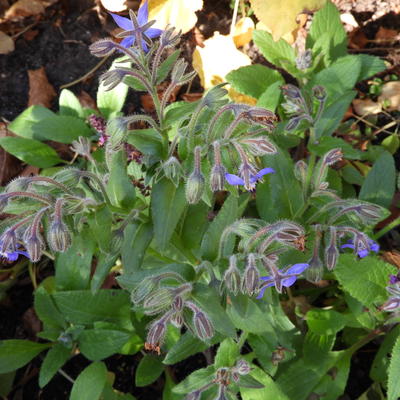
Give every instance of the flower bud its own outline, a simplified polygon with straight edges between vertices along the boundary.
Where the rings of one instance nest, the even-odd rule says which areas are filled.
[[[204,312],[200,310],[197,310],[194,314],[193,318],[193,322],[196,335],[202,340],[207,340],[212,338],[214,334],[214,329],[210,320]]]
[[[77,140],[72,141],[72,145],[71,145],[70,149],[77,154],[88,158],[90,157],[91,149],[91,143],[88,138],[80,136]]]
[[[291,131],[296,129],[299,124],[304,118],[303,116],[298,116],[300,117],[294,117],[290,119],[285,128],[287,131]]]
[[[292,84],[285,84],[287,85],[282,85],[281,88],[283,94],[286,98],[294,100],[297,99],[303,99],[300,89]]]
[[[177,33],[173,27],[168,26],[165,30],[163,30],[160,36],[159,42],[162,47],[174,47],[179,42],[181,34],[181,32]]]
[[[339,252],[336,246],[332,244],[330,245],[325,250],[325,262],[328,270],[330,271],[334,269],[337,263],[339,256]]]
[[[325,101],[326,97],[327,97],[327,93],[324,87],[320,85],[319,85],[312,87],[312,93],[315,98],[320,102]]]
[[[115,43],[110,39],[101,39],[92,44],[89,48],[90,51],[94,56],[99,57],[103,57],[111,55],[115,50]]]
[[[181,314],[180,313],[176,313],[171,316],[170,321],[175,327],[179,329],[180,328],[183,326],[184,322],[184,320]]]
[[[161,287],[154,292],[147,296],[144,301],[143,305],[145,309],[145,315],[154,315],[159,313],[167,308],[171,306],[173,299],[173,289],[165,287]]]
[[[341,149],[337,148],[335,148],[326,153],[323,158],[323,163],[329,166],[330,166],[343,159],[343,153]]]
[[[214,192],[219,191],[224,189],[224,188],[226,169],[222,164],[215,164],[212,168],[210,176],[210,186],[212,191]]]
[[[313,257],[308,261],[309,267],[306,269],[304,274],[307,281],[315,283],[318,282],[322,279],[323,275],[323,264],[318,254],[319,253],[314,253]]]
[[[105,135],[106,129],[106,125],[107,121],[102,117],[94,114],[91,114],[87,119],[91,127],[100,135]]]
[[[204,177],[201,172],[195,171],[188,177],[186,184],[186,198],[189,204],[197,204],[200,200],[203,194],[205,186],[205,181]]]
[[[6,187],[5,192],[23,191],[27,191],[31,182],[29,178],[30,177],[19,177],[14,179],[10,182],[8,184]]]
[[[241,140],[241,142],[247,145],[250,152],[252,154],[256,156],[263,156],[269,154],[274,154],[278,151],[274,144],[265,138],[263,137],[256,137],[254,138],[249,138]]]
[[[156,351],[159,353],[160,349],[160,345],[163,341],[165,336],[166,330],[166,324],[165,322],[164,317],[152,323],[148,332],[145,344],[145,349],[147,350]]]
[[[236,363],[235,370],[241,375],[247,375],[249,374],[251,370],[250,366],[248,362],[242,359]]]
[[[128,130],[128,125],[126,119],[122,117],[117,117],[110,120],[107,124],[106,129],[106,133],[109,137],[109,141],[112,148],[116,148],[122,144],[125,140]]]
[[[125,230],[117,228],[119,229],[116,229],[111,232],[111,236],[110,251],[114,254],[118,253],[121,249],[124,241],[124,231]]]
[[[299,53],[296,59],[296,67],[300,70],[305,70],[311,67],[312,65],[312,51],[309,49],[306,50]]]
[[[394,298],[391,298],[383,304],[380,308],[380,310],[387,311],[389,312],[397,310],[400,306],[400,298],[396,297],[392,297]]]
[[[239,269],[237,268],[236,261],[236,256],[232,255],[229,260],[229,268],[225,271],[223,279],[223,282],[226,287],[232,294],[236,296],[238,293],[240,288],[240,284],[241,278]]]
[[[133,291],[131,293],[131,300],[134,304],[138,304],[142,302],[153,290],[157,288],[158,285],[156,279],[153,278],[155,277],[146,277],[141,283],[137,285]]]
[[[71,168],[66,168],[56,173],[53,177],[53,179],[61,183],[69,188],[74,188],[79,182],[82,176],[80,170],[76,168],[70,167]]]
[[[30,260],[33,262],[38,262],[42,255],[42,253],[45,248],[45,244],[43,239],[41,235],[37,232],[35,232],[28,228],[24,235],[24,239],[23,237],[25,247],[29,255]]]
[[[356,210],[359,215],[364,218],[368,220],[372,220],[379,219],[382,217],[382,208],[376,205],[372,204],[362,204],[358,206]]]
[[[304,183],[306,180],[307,173],[308,169],[308,165],[302,160],[297,161],[294,168],[294,173],[297,180]]]
[[[15,231],[15,229],[11,228],[7,228],[0,237],[0,253],[10,253],[15,251],[17,247],[17,239]]]
[[[260,276],[259,271],[256,265],[255,255],[251,253],[248,256],[247,261],[247,265],[244,272],[243,276],[242,287],[242,292],[249,295],[249,296],[253,296],[254,294],[258,293],[260,280]]]
[[[65,223],[58,219],[54,219],[51,224],[47,235],[48,243],[51,249],[58,252],[64,252],[70,247],[71,243],[71,236],[69,231]]]
[[[163,163],[162,168],[164,173],[166,177],[172,181],[177,185],[182,175],[182,167],[179,161],[178,161],[176,157],[172,156],[167,160],[167,161]]]
[[[173,310],[178,312],[182,311],[184,306],[184,302],[181,296],[179,296],[179,295],[175,297],[172,303],[172,308]]]
[[[250,122],[262,125],[268,130],[271,131],[274,127],[274,123],[277,119],[276,115],[271,111],[261,107],[252,107],[247,110],[244,114],[245,119]]]

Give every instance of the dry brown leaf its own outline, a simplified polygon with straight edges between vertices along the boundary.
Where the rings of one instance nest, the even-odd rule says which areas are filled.
[[[100,0],[101,3],[104,8],[109,11],[114,12],[119,12],[123,11],[127,9],[126,0]]]
[[[400,269],[400,252],[396,250],[392,250],[390,251],[384,251],[382,254],[382,255],[385,260],[386,261],[393,265],[397,268]]]
[[[252,40],[252,33],[255,28],[255,27],[254,23],[252,19],[247,17],[243,17],[236,23],[233,34],[233,39],[236,46],[237,47],[241,47],[248,43]]]
[[[96,110],[97,110],[97,106],[96,102],[86,91],[82,90],[77,96],[80,103],[83,108],[90,108]]]
[[[274,40],[277,41],[284,35],[292,32],[298,28],[297,16],[302,13],[308,11],[313,11],[317,10],[323,6],[326,0],[250,0],[251,5],[257,18],[270,29]]]
[[[203,93],[185,93],[180,96],[184,101],[189,102],[194,102],[199,100],[203,97]]]
[[[156,22],[153,26],[160,29],[164,29],[168,24],[176,28],[176,30],[180,31],[184,34],[193,28],[197,22],[197,18],[196,11],[202,10],[203,4],[203,0],[148,0],[149,20],[155,20]],[[145,4],[143,0],[141,4]]]
[[[0,147],[0,185],[6,184],[20,172],[21,163],[19,160],[8,153]],[[0,122],[0,137],[10,136],[9,132],[5,123]]]
[[[348,36],[349,36],[349,47],[353,49],[363,49],[369,42],[369,41],[365,34],[361,29],[357,28],[350,32]]]
[[[0,31],[0,54],[7,54],[15,50],[15,46],[14,42],[12,38],[6,34],[4,32]]]
[[[42,1],[36,0],[19,0],[11,6],[5,13],[5,19],[10,19],[12,20],[44,13],[45,9]]]
[[[29,95],[28,106],[35,105],[42,105],[49,108],[51,107],[51,103],[53,99],[56,95],[56,93],[52,85],[48,81],[44,66],[36,70],[28,70],[29,86]]]
[[[384,84],[383,83],[381,95],[378,98],[378,100],[385,109],[389,111],[400,111],[400,81],[392,81]],[[389,106],[385,106],[388,102]]]
[[[389,42],[398,40],[399,36],[399,30],[389,29],[385,28],[381,26],[376,34],[375,39],[376,40],[382,42]]]
[[[381,112],[382,111],[382,107],[380,103],[376,102],[368,98],[364,99],[357,99],[353,100],[353,107],[356,114],[362,116],[373,114],[377,114]]]
[[[224,36],[216,32],[214,36],[204,42],[204,48],[197,46],[193,54],[193,67],[199,75],[203,87],[207,89],[225,81],[225,76],[231,71],[245,65],[250,65],[251,61],[249,57],[237,49],[233,41],[231,36]]]

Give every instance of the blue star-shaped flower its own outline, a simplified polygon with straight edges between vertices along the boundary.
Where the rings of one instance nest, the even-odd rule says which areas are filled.
[[[261,180],[264,175],[271,173],[275,173],[275,170],[271,168],[264,168],[255,174],[250,174],[249,185],[250,186],[246,187],[244,179],[241,177],[237,175],[227,173],[226,172],[225,177],[228,183],[232,185],[240,185],[244,186],[248,190],[254,190],[256,182],[260,180]]]
[[[142,37],[142,48],[144,52],[148,52],[148,45],[152,45],[150,38],[157,38],[162,32],[162,30],[155,28],[151,28],[155,21],[148,22],[148,1],[146,0],[144,4],[139,8],[137,16],[130,10],[130,19],[118,15],[113,13],[110,13],[117,25],[124,30],[124,31],[116,36],[125,38],[121,41],[121,45],[127,48],[132,47],[135,42],[137,33]]]
[[[29,258],[29,256],[27,252],[20,250],[16,250],[12,252],[0,252],[0,256],[6,259],[11,262],[13,262],[17,260],[19,256],[19,255],[23,255],[28,258]]]
[[[265,291],[267,287],[275,286],[277,291],[281,293],[283,287],[289,287],[293,285],[296,281],[298,277],[303,271],[309,267],[309,264],[305,263],[298,263],[290,267],[285,271],[278,269],[270,264],[269,268],[271,272],[271,276],[266,276],[259,278],[265,283],[262,283],[259,294],[257,298],[258,299],[262,298]]]
[[[357,253],[360,258],[364,258],[365,257],[372,251],[376,253],[378,253],[380,248],[379,244],[374,241],[370,238],[368,241],[369,248],[363,248],[358,250]],[[353,240],[351,238],[346,244],[339,246],[342,248],[348,248],[355,249],[355,245]]]

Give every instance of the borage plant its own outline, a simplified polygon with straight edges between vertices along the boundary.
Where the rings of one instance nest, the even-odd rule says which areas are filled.
[[[344,102],[304,72],[304,63],[296,63],[303,86],[283,85],[284,98],[280,118],[291,129],[298,129],[299,149],[294,163],[288,151],[288,137],[276,127],[278,116],[264,107],[230,103],[223,85],[212,88],[198,102],[168,104],[172,93],[195,77],[175,49],[180,37],[171,27],[161,32],[151,28],[145,2],[137,18],[131,11],[129,19],[113,15],[124,39],[120,44],[105,38],[91,45],[92,54],[101,57],[117,54],[121,56],[102,77],[102,93],[109,89],[108,107],[103,99],[103,116],[87,113],[90,133],[75,139],[71,147],[79,157],[76,165],[38,176],[18,178],[6,186],[0,197],[1,208],[10,216],[2,221],[1,254],[12,262],[21,254],[24,258],[13,268],[20,273],[27,266],[35,286],[37,273],[54,260],[55,274],[35,287],[35,310],[43,324],[39,343],[26,340],[3,340],[0,345],[0,374],[11,374],[46,349],[39,375],[39,386],[44,387],[69,359],[80,353],[93,362],[74,378],[70,399],[134,398],[114,390],[103,359],[115,354],[131,355],[143,352],[135,374],[136,387],[150,385],[164,373],[164,399],[297,399],[337,399],[345,390],[352,356],[358,349],[388,331],[371,369],[375,391],[387,390],[389,400],[399,395],[395,377],[400,348],[398,337],[399,281],[394,268],[377,257],[379,247],[373,238],[373,227],[388,215],[386,199],[392,187],[385,187],[379,198],[374,194],[379,176],[392,173],[377,163],[365,178],[352,174],[353,183],[362,183],[360,195],[341,177],[347,165],[346,153],[357,157],[362,153],[330,136],[339,122],[329,119],[333,109],[342,110]],[[119,94],[124,85],[148,92],[154,104],[155,114],[122,115]],[[199,361],[205,368],[190,371],[180,383],[169,367],[200,353]],[[385,360],[394,344],[393,357],[389,367]],[[166,89],[161,94],[156,86],[167,80]],[[330,77],[329,69],[317,66]]]

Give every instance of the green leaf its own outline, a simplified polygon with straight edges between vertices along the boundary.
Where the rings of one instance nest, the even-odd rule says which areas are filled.
[[[49,146],[36,140],[19,137],[9,137],[0,137],[0,146],[7,152],[13,155],[22,161],[30,165],[36,166],[40,168],[45,168],[53,166],[63,161],[59,157],[55,150]]]
[[[321,157],[325,155],[329,151],[335,148],[340,148],[343,152],[344,158],[349,159],[360,159],[361,155],[359,150],[355,149],[347,142],[337,137],[323,136],[315,143],[309,143],[308,146],[309,150]]]
[[[100,329],[88,329],[83,331],[78,337],[79,349],[85,357],[93,361],[98,361],[120,352],[121,348],[126,344],[132,335],[132,333],[108,329]]]
[[[113,215],[109,208],[105,205],[98,208],[95,213],[92,213],[87,216],[87,221],[90,228],[90,232],[102,252],[106,253],[110,253],[110,248],[112,232]]]
[[[295,66],[295,58],[296,58],[294,50],[283,38],[277,41],[274,41],[271,34],[265,31],[259,30],[255,30],[253,33],[253,39],[255,44],[259,49],[263,55],[267,60],[273,64],[290,72],[296,71]]]
[[[343,329],[346,324],[346,319],[339,313],[333,310],[327,310],[315,309],[307,312],[306,317],[307,322],[308,326],[311,331],[320,335],[334,335],[338,332]]]
[[[257,99],[273,84],[279,82],[280,85],[284,82],[281,74],[277,71],[271,69],[259,64],[254,64],[256,65],[245,66],[232,71],[226,76],[226,80],[230,83],[235,90],[246,95],[251,96]]]
[[[140,361],[138,366],[136,370],[135,378],[135,382],[136,386],[141,387],[146,386],[152,383],[157,380],[164,370],[164,366],[158,357],[154,356],[155,355],[146,354]]]
[[[396,153],[400,146],[400,139],[397,133],[393,133],[384,139],[381,144],[383,147],[393,155]]]
[[[327,1],[324,7],[314,14],[313,20],[311,25],[309,34],[307,36],[307,48],[312,48],[320,37],[325,34],[328,34],[330,41],[330,53],[333,59],[336,59],[347,54],[347,36],[340,19],[340,14],[333,2]]]
[[[284,218],[291,218],[303,204],[300,185],[294,175],[294,167],[293,162],[286,152],[279,150],[277,154],[263,157],[263,167],[272,167],[276,172],[264,178],[265,183],[259,183],[257,187],[257,192],[256,203],[258,212],[261,218],[269,222]]]
[[[6,399],[9,394],[13,388],[13,384],[16,373],[15,371],[11,371],[11,372],[3,374],[0,374],[0,397]]]
[[[204,202],[200,202],[194,205],[189,205],[186,210],[185,217],[182,227],[179,234],[182,240],[182,242],[187,249],[193,249],[198,247],[203,236],[205,230],[209,224],[208,218],[209,208]]]
[[[78,99],[73,92],[67,89],[63,89],[60,94],[59,102],[60,114],[65,115],[84,118],[84,112],[82,107]]]
[[[173,388],[173,393],[184,394],[191,392],[204,386],[211,382],[214,378],[215,370],[215,366],[211,365],[206,368],[204,368],[197,370],[192,373],[181,382]]]
[[[151,197],[151,209],[153,218],[155,239],[160,249],[165,249],[185,208],[186,203],[184,186],[181,184],[177,187],[168,178],[164,178],[153,186]]]
[[[364,80],[386,69],[385,64],[383,60],[377,57],[366,54],[358,54],[357,56],[361,62],[361,70],[358,77],[358,81]]]
[[[390,206],[395,192],[396,178],[396,170],[394,160],[392,155],[385,151],[377,160],[368,174],[361,188],[359,199],[371,202],[387,208]]]
[[[124,105],[128,90],[128,86],[122,82],[111,90],[107,91],[103,83],[100,84],[98,89],[97,96],[97,105],[100,111],[106,119],[108,119],[114,116],[122,110],[123,105]],[[121,60],[120,58],[114,61],[111,66],[110,70],[114,69],[118,66],[122,66],[119,64]]]
[[[94,295],[88,290],[79,290],[60,292],[55,292],[52,296],[57,306],[67,320],[72,323],[78,325],[92,324],[98,321],[114,323],[124,328],[131,329],[130,314],[130,303],[129,294],[120,290],[101,289]]]
[[[7,373],[16,370],[29,362],[37,355],[42,351],[52,345],[48,344],[43,344],[30,341],[26,340],[17,340],[12,339],[10,340],[4,340],[0,341],[0,374]]]
[[[63,115],[54,115],[42,120],[33,126],[33,130],[35,134],[39,135],[41,139],[54,141],[69,144],[74,140],[78,139],[80,136],[89,137],[93,134],[91,130],[84,120],[73,116]]]
[[[176,50],[171,54],[161,63],[157,69],[157,84],[159,84],[164,81],[167,77],[170,71],[174,65],[178,58],[180,54],[180,50]]]
[[[104,363],[100,362],[96,362],[91,364],[83,370],[77,378],[74,383],[71,391],[70,400],[99,400],[107,380],[107,369]]]
[[[114,206],[129,209],[134,206],[135,198],[135,190],[133,185],[127,174],[126,167],[126,157],[125,150],[121,150],[113,153],[111,162],[109,179],[107,186],[107,192],[111,202]]]
[[[355,255],[351,254],[342,254],[334,271],[336,277],[343,289],[368,308],[374,308],[375,304],[383,303],[387,298],[387,293],[386,288],[389,274],[395,274],[395,268],[391,265],[374,256],[370,255],[362,259],[357,260]]]
[[[239,217],[238,212],[238,199],[231,194],[225,201],[222,207],[215,218],[213,219],[203,237],[201,245],[201,252],[202,258],[211,261],[217,258],[219,246],[220,238],[225,228],[231,224]]]
[[[281,93],[280,87],[282,83],[281,84],[281,80],[271,84],[259,97],[256,105],[263,108],[267,109],[273,112],[275,112],[276,109],[280,103],[282,94]]]
[[[158,159],[162,159],[163,155],[163,149],[162,138],[158,132],[151,128],[147,128],[149,129],[133,130],[128,131],[127,142],[134,146],[144,154],[150,156],[152,156]]]
[[[53,347],[49,349],[44,359],[40,369],[39,380],[39,385],[42,389],[54,376],[57,372],[67,361],[71,355],[71,349],[69,349],[60,343],[56,343]]]
[[[34,298],[34,308],[36,313],[42,322],[60,329],[62,328],[66,328],[66,323],[63,316],[56,307],[52,298],[50,294],[46,290],[42,285],[35,291]]]
[[[47,118],[55,116],[55,114],[50,110],[40,105],[33,105],[26,109],[19,115],[8,125],[8,129],[12,132],[19,136],[29,139],[35,139],[40,140],[45,138],[40,136],[40,133],[33,130],[33,128],[38,122]]]
[[[399,378],[400,374],[400,335],[396,341],[393,348],[389,366],[388,371],[388,391],[387,389],[388,400],[397,400],[400,396],[400,382]]]
[[[214,364],[215,368],[228,367],[233,367],[239,355],[239,349],[237,344],[234,340],[230,338],[226,338],[220,345],[218,349],[215,357]]]
[[[112,268],[116,265],[116,261],[118,257],[118,251],[115,255],[115,251],[114,253],[108,254],[101,253],[98,257],[95,271],[93,275],[90,283],[90,287],[91,291],[95,294],[100,288],[103,284],[106,278],[109,274]]]

